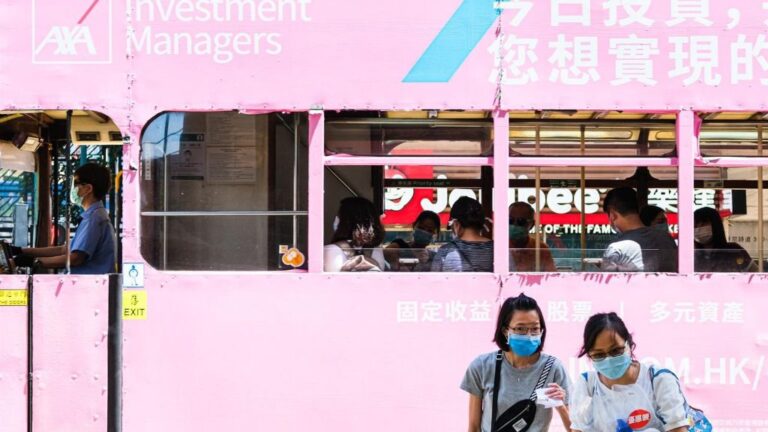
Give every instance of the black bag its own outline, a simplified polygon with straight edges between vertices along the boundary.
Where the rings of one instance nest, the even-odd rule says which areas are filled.
[[[497,353],[494,380],[492,411],[492,419],[491,432],[525,432],[530,428],[534,420],[536,412],[536,390],[543,388],[548,376],[554,361],[554,357],[549,357],[546,362],[536,386],[533,391],[530,398],[518,401],[509,408],[497,418],[498,404],[498,392],[500,384],[501,373],[501,367],[503,360],[503,353],[500,349]]]

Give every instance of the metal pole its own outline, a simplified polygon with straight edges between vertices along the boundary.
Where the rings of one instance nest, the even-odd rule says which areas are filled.
[[[586,184],[586,168],[582,166],[580,169],[580,193],[581,199],[580,222],[580,236],[581,258],[581,270],[586,271],[586,249],[587,245],[586,232],[585,194]],[[585,132],[586,126],[581,124],[580,129],[580,148],[581,156],[585,156]]]
[[[536,205],[535,214],[535,271],[537,272],[541,271],[541,261],[540,250],[541,234],[540,229],[541,217],[540,213],[542,209],[540,205],[541,177],[541,167],[535,167],[535,207]],[[535,129],[535,141],[536,155],[539,155],[541,140],[541,128],[537,125]]]
[[[764,242],[764,187],[763,183],[764,167],[760,165],[757,170],[758,182],[757,195],[758,205],[757,207],[758,213],[757,217],[758,221],[757,233],[758,241],[758,272],[764,272],[764,259],[765,251],[763,246]],[[762,156],[763,152],[763,126],[759,125],[757,128],[758,134],[758,157]]]
[[[72,117],[73,111],[69,109],[66,113],[66,137],[67,141],[65,155],[66,164],[65,167],[65,186],[67,193],[65,212],[66,226],[66,263],[65,270],[67,274],[69,274],[71,265],[70,259],[71,255],[70,250],[70,225],[71,215],[70,211],[71,207],[71,202],[70,197],[72,185],[71,160],[71,155],[72,141],[71,137]]]

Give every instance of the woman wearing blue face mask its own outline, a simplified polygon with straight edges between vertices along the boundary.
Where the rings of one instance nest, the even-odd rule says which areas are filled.
[[[481,355],[470,364],[460,387],[469,393],[469,432],[505,432],[548,431],[553,415],[553,411],[557,411],[566,429],[570,428],[567,400],[569,382],[565,369],[559,360],[542,352],[546,335],[546,326],[541,309],[533,298],[522,294],[516,297],[508,298],[503,304],[499,313],[494,339],[500,350]],[[543,394],[537,398],[537,392]]]
[[[584,332],[584,341],[579,357],[587,355],[591,360],[596,372],[583,373],[574,385],[571,408],[572,431],[579,432],[689,431],[688,407],[676,376],[668,370],[650,367],[636,361],[634,356],[635,342],[620,317],[615,313],[601,313],[593,316],[587,321]]]
[[[384,255],[392,271],[429,271],[431,267],[431,262],[434,256],[435,252],[427,248],[430,245],[435,241],[440,232],[441,226],[440,217],[435,213],[431,211],[423,211],[418,216],[413,224],[413,230],[411,236],[410,242],[398,237],[390,243],[384,250]]]

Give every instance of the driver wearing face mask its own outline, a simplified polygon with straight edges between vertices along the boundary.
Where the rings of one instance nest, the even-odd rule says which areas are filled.
[[[115,272],[115,232],[103,203],[103,201],[111,187],[111,174],[107,168],[94,163],[87,163],[76,170],[70,192],[70,203],[83,208],[82,217],[68,251],[66,246],[59,246],[35,248],[13,248],[15,265],[23,267],[65,268],[68,257],[72,274],[105,274]]]
[[[534,217],[535,216],[533,207],[529,204],[524,202],[515,202],[509,208],[510,271],[523,272],[533,272],[537,271],[550,272],[555,272],[556,269],[552,255],[545,242],[540,242],[538,250],[539,258],[539,268],[536,267],[536,257],[537,251],[535,237],[530,235],[530,231],[533,227],[535,222]]]
[[[676,272],[678,263],[677,246],[671,236],[666,232],[650,227],[645,226],[640,218],[637,195],[633,188],[624,187],[610,190],[604,198],[604,210],[608,215],[611,226],[618,234],[617,239],[609,245],[603,255],[601,269],[605,271],[644,272]]]

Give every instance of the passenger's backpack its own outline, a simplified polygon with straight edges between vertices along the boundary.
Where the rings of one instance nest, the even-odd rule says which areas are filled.
[[[713,429],[711,422],[707,419],[703,411],[689,405],[681,389],[680,391],[684,399],[684,405],[689,424],[688,430],[691,432],[711,432]],[[654,379],[662,373],[669,373],[674,377],[679,387],[680,385],[678,377],[670,369],[660,369],[656,370],[653,366],[649,366],[649,372],[652,389],[654,390],[654,403],[655,401],[655,394]]]
[[[345,272],[360,272],[377,271],[379,272],[383,270],[381,265],[377,260],[372,257],[372,249],[357,249],[350,246],[348,242],[344,241],[335,243],[345,254],[346,259],[342,266],[340,271]]]

